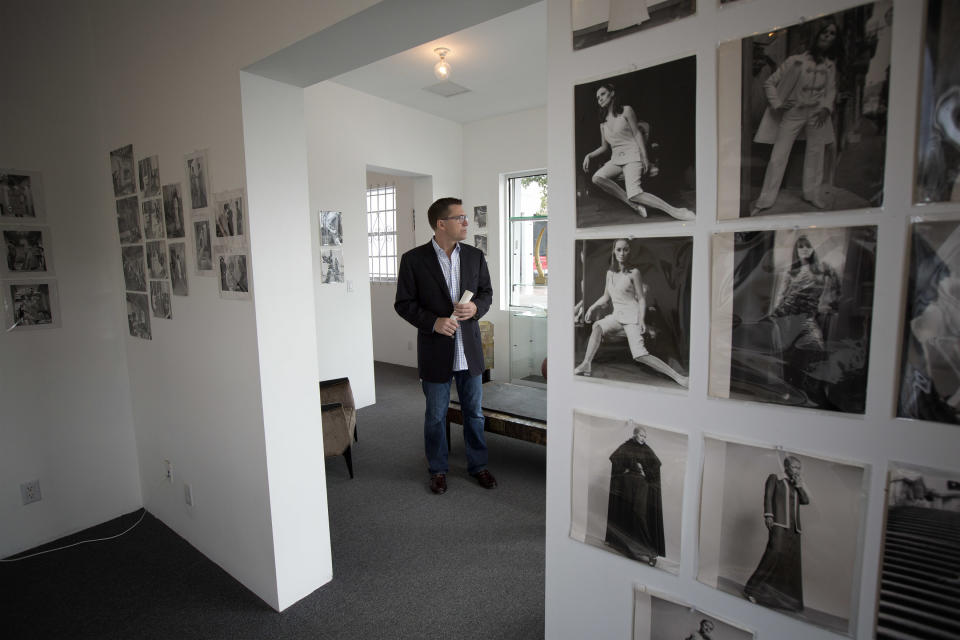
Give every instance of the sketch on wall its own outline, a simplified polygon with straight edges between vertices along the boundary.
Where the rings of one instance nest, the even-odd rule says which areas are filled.
[[[162,210],[162,203],[160,198],[149,199],[141,202],[144,235],[147,240],[152,240],[163,239],[165,236],[165,227]]]
[[[116,206],[119,237],[121,245],[140,242],[144,239],[141,232],[140,213],[140,209],[137,196],[135,195],[116,200]]]
[[[38,172],[4,168],[0,168],[0,221],[11,222],[42,222],[45,218],[45,213],[42,182],[42,175]]]
[[[248,222],[243,191],[238,189],[214,194],[214,212],[215,232],[218,244],[227,244],[231,246],[243,246],[248,244]]]
[[[230,299],[247,300],[251,299],[249,276],[249,259],[245,249],[239,250],[225,249],[215,254],[215,261],[217,265],[219,276],[219,290],[221,298]]]
[[[184,238],[186,233],[184,220],[182,194],[180,183],[175,183],[162,186],[162,200],[166,232],[166,238]]]
[[[137,190],[136,183],[136,176],[134,166],[134,156],[132,143],[109,152],[110,160],[114,197],[118,198],[122,196],[127,196],[136,195]]]
[[[161,190],[159,170],[159,160],[157,155],[153,155],[139,160],[138,165],[138,171],[139,189],[143,198],[153,198],[161,195]]]
[[[321,249],[321,284],[336,283],[341,283],[345,282],[345,275],[342,248],[335,248],[325,247]]]
[[[208,214],[212,205],[208,157],[207,149],[185,154],[185,166],[190,192],[190,204],[192,215]]]
[[[571,10],[573,49],[578,50],[597,45],[607,41],[661,25],[693,14],[696,10],[696,0],[571,0]]]
[[[876,226],[751,231],[717,234],[713,238],[713,260],[710,377],[709,392],[715,397],[732,398],[851,413],[863,413],[865,408],[876,255]]]
[[[960,0],[928,0],[924,42],[917,130],[917,170],[915,196],[917,202],[960,201],[960,127],[957,122],[960,109],[960,45],[956,35],[960,30]]]
[[[690,325],[690,297],[693,237],[684,236],[634,239],[614,238],[576,241],[576,255],[574,324],[575,328],[575,375],[593,378],[686,388],[688,384]]]
[[[146,276],[145,253],[143,245],[139,245],[121,246],[122,265],[124,275],[125,289],[129,291],[147,292],[146,284],[147,280]]]
[[[129,333],[133,337],[149,340],[152,339],[151,323],[148,298],[147,293],[138,293],[126,292],[126,307]]]
[[[859,600],[858,557],[861,552],[869,473],[861,466],[768,447],[755,446],[705,437],[700,526],[699,582],[831,631],[851,635]]]
[[[856,7],[788,27],[721,44],[718,50],[718,124],[719,138],[718,219],[728,219],[761,215],[859,209],[883,205],[889,78],[893,19],[892,1],[888,0]]]
[[[5,312],[7,331],[19,331],[60,327],[61,322],[56,280],[44,279],[25,281],[4,281],[3,286],[3,304]]]
[[[205,218],[199,218],[193,221],[194,239],[194,262],[195,272],[197,275],[216,276],[213,261],[212,239],[211,232],[211,223],[209,219]]]
[[[577,411],[574,415],[571,520],[570,538],[675,574],[680,570],[681,516],[688,438],[683,434],[642,425],[634,421],[591,415]]]
[[[960,220],[918,222],[912,225],[912,233],[902,345],[898,416],[960,425]]]
[[[338,211],[320,211],[319,216],[320,236],[321,246],[341,246],[343,242],[342,217],[342,212]]]
[[[169,267],[172,290],[173,295],[182,296],[187,296],[189,291],[187,275],[186,242],[168,242],[169,256]]]
[[[753,633],[715,616],[704,612],[677,598],[649,590],[644,587],[635,587],[634,592],[633,640],[751,640],[755,637]]]
[[[172,319],[172,304],[169,280],[150,280],[150,303],[154,318]]]
[[[691,56],[644,69],[578,85],[574,89],[575,124],[576,215],[578,228],[652,221],[676,220],[691,221],[695,219],[696,194],[695,167],[696,117],[696,58]]]
[[[487,205],[474,206],[474,224],[477,229],[486,228],[487,224]]]
[[[1,233],[4,249],[3,260],[0,274],[9,277],[18,277],[28,275],[48,276],[53,274],[52,253],[52,247],[49,227],[43,226],[28,227],[24,226],[4,228]]]

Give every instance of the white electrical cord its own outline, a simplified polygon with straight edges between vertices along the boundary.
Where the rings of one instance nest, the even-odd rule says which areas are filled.
[[[106,541],[120,537],[132,530],[141,522],[147,513],[144,508],[143,512],[137,522],[121,533],[109,537],[86,540],[78,542],[68,545],[31,554],[23,557],[8,559],[0,559],[0,563],[15,562],[66,549],[88,543]]]

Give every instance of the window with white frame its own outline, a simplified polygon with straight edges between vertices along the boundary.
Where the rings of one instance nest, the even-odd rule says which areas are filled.
[[[368,253],[370,281],[378,282],[395,282],[397,278],[397,224],[396,187],[392,185],[378,185],[367,187]]]
[[[548,274],[547,239],[548,214],[547,209],[547,175],[542,172],[530,172],[506,177],[506,198],[509,240],[509,306],[532,308],[545,312],[547,307],[547,278]]]

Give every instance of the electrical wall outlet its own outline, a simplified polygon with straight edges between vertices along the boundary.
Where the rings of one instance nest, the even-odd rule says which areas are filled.
[[[29,482],[23,483],[20,486],[22,500],[22,504],[25,505],[35,502],[40,501],[42,498],[40,489],[39,480],[34,480]]]
[[[164,464],[165,474],[164,478],[167,483],[172,483],[173,479],[173,468],[172,464],[170,460],[164,460]]]
[[[192,488],[189,483],[184,483],[184,496],[186,505],[190,507],[194,507],[194,501],[193,497]]]

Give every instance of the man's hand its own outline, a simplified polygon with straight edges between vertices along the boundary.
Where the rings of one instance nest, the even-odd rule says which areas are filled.
[[[454,335],[460,323],[454,318],[439,318],[435,321],[434,328],[435,332],[443,335],[450,336]]]
[[[771,516],[765,516],[764,520],[766,528],[770,530],[773,524],[773,517]]]
[[[472,302],[469,302],[461,304],[459,303],[454,306],[454,317],[458,320],[466,320],[471,318],[476,315],[477,309],[476,305]]]

